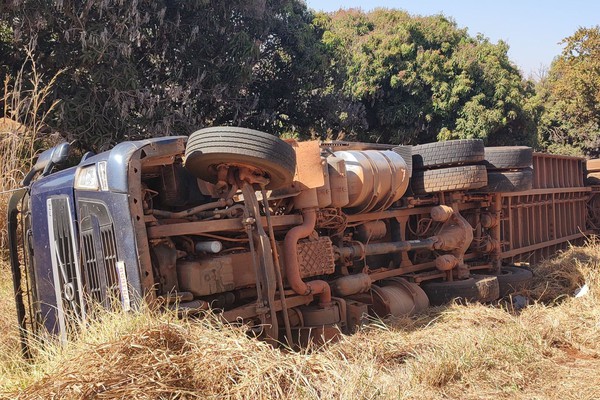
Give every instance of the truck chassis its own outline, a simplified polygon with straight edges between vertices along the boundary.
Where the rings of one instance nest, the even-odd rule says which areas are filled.
[[[327,340],[341,332],[354,332],[368,316],[409,315],[458,297],[471,301],[492,301],[524,286],[532,276],[527,269],[515,267],[515,263],[536,262],[595,231],[599,223],[597,213],[598,186],[586,184],[586,165],[581,158],[534,153],[526,147],[485,148],[480,140],[462,140],[414,146],[398,146],[345,142],[286,142],[265,133],[242,128],[222,127],[202,129],[188,137],[170,137],[122,143],[106,153],[84,156],[76,167],[60,168],[69,153],[66,143],[44,152],[9,203],[8,215],[11,263],[23,349],[27,352],[28,336],[47,331],[66,340],[74,328],[72,321],[84,321],[98,306],[136,308],[144,301],[187,314],[201,314],[211,308],[225,321],[245,323],[253,334],[271,341],[305,342]]]

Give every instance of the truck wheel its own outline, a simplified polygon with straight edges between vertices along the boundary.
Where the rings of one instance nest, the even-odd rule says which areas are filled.
[[[185,153],[185,167],[194,175],[208,182],[217,183],[216,166],[220,164],[245,165],[259,168],[270,181],[266,189],[275,189],[291,184],[295,173],[296,159],[295,152],[292,146],[273,135],[255,130],[235,127],[214,127],[199,130],[191,134],[188,140]]]
[[[422,284],[422,288],[429,298],[430,304],[435,305],[442,305],[456,299],[463,301],[474,302],[489,302],[499,298],[499,284],[496,276],[476,275],[472,275],[471,277],[463,280],[455,281],[432,282]]]
[[[592,173],[588,173],[586,177],[586,183],[590,185],[600,185],[600,172],[590,172]]]
[[[411,177],[412,175],[413,166],[412,157],[412,147],[414,146],[407,145],[405,146],[401,146],[395,147],[391,150],[393,151],[401,156],[406,163],[407,165],[408,172],[408,176]]]
[[[483,187],[478,191],[487,192],[514,192],[531,190],[533,186],[533,171],[530,167],[519,171],[509,172],[496,172],[490,171],[487,176],[488,182],[487,186]]]
[[[513,266],[505,266],[501,268],[500,275],[496,275],[499,285],[499,291],[500,297],[504,297],[508,295],[528,287],[533,278],[533,274],[530,270]]]
[[[509,146],[505,147],[485,147],[485,158],[484,163],[489,170],[518,169],[527,168],[531,167],[533,160],[533,150],[531,147],[521,146]]]
[[[456,166],[466,164],[477,163],[484,160],[484,145],[482,140],[478,139],[462,139],[460,140],[455,140],[431,143],[413,146],[412,152],[413,170],[435,167]]]
[[[600,172],[600,159],[593,159],[591,160],[587,160],[586,163],[586,170],[589,172]]]
[[[487,175],[485,166],[481,165],[469,165],[456,167],[419,171],[414,171],[412,179],[412,188],[415,194],[423,194],[444,191],[452,191],[476,189],[486,186],[487,182]]]

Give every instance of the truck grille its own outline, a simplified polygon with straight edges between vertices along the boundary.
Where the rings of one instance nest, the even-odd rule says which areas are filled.
[[[78,265],[74,249],[72,220],[69,207],[68,198],[64,197],[54,198],[48,200],[48,207],[51,218],[49,220],[52,230],[52,236],[55,264],[55,281],[58,285],[64,313],[68,316],[75,316],[78,320],[82,316],[80,287],[78,276]]]
[[[118,257],[113,223],[109,216],[108,211],[104,205],[97,203],[79,202],[85,204],[80,208],[82,217],[81,224],[82,263],[84,280],[84,288],[89,300],[101,304],[106,308],[111,308],[112,302],[119,302],[119,292],[116,262]]]

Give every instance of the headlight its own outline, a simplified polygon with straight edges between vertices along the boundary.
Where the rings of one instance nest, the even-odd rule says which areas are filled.
[[[104,191],[108,191],[107,166],[107,161],[101,161],[96,164],[89,165],[81,168],[77,171],[74,185],[75,189],[86,190],[92,190],[96,191],[100,190]]]
[[[75,189],[92,190],[99,190],[99,183],[96,164],[94,164],[79,169],[77,172],[74,185]]]

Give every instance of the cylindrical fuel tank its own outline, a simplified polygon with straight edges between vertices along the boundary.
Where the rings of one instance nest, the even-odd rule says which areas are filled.
[[[338,151],[333,154],[345,161],[347,176],[349,201],[345,208],[347,213],[360,213],[385,210],[391,206],[395,201],[399,200],[406,191],[409,183],[409,177],[406,163],[400,155],[392,151],[364,150],[366,151]]]
[[[347,174],[345,162],[342,158],[331,156],[327,158],[329,178],[331,197],[331,207],[340,208],[344,207],[349,203]]]

